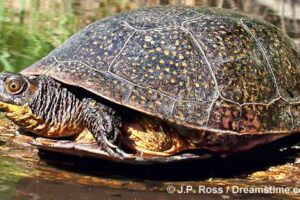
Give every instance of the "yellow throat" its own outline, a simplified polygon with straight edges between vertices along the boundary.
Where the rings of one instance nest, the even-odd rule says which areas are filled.
[[[80,133],[83,129],[83,128],[85,128],[78,124],[59,124],[61,123],[53,124],[47,123],[45,120],[38,116],[34,114],[28,104],[22,105],[23,106],[10,104],[8,103],[0,102],[0,109],[5,112],[3,113],[5,117],[6,117],[12,121],[17,125],[23,128],[40,136],[52,138],[65,137],[76,135]]]

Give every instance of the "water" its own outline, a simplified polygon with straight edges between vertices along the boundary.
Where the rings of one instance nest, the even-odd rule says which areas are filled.
[[[26,200],[49,199],[71,199],[75,200],[90,199],[142,199],[199,199],[198,190],[199,186],[207,188],[218,187],[224,191],[219,194],[200,194],[207,199],[251,199],[296,199],[296,194],[232,194],[233,187],[256,187],[261,188],[266,186],[300,188],[300,161],[300,151],[297,145],[293,145],[294,141],[299,141],[300,137],[296,136],[262,148],[243,154],[238,154],[224,158],[205,159],[196,161],[168,164],[136,165],[118,163],[97,159],[76,157],[41,151],[29,146],[18,144],[14,133],[16,128],[5,120],[0,120],[1,134],[0,141],[0,199]],[[175,193],[170,195],[167,191],[170,186],[176,189]],[[194,191],[188,191],[186,187],[192,187]],[[283,146],[292,146],[292,148],[283,148]],[[183,185],[184,194],[180,194]],[[225,192],[228,187],[229,193]]]

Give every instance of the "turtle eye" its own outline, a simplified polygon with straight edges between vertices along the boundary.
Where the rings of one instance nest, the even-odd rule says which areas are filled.
[[[17,94],[21,92],[24,87],[25,87],[26,83],[23,78],[17,77],[10,77],[5,80],[5,85],[8,92],[13,94]]]

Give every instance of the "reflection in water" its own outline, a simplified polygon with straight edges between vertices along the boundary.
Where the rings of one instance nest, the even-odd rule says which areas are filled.
[[[254,184],[246,180],[246,176],[253,171],[271,166],[293,161],[299,155],[299,151],[292,149],[288,151],[283,151],[273,150],[276,145],[282,146],[282,140],[280,144],[276,144],[242,155],[238,155],[232,156],[227,159],[218,158],[194,162],[177,163],[162,165],[131,165],[93,159],[86,159],[75,157],[67,157],[55,153],[41,152],[40,155],[48,164],[67,171],[72,171],[87,177],[77,182],[72,180],[66,181],[57,180],[48,173],[40,178],[23,178],[17,183],[16,190],[16,199],[71,199],[76,200],[87,199],[91,200],[96,199],[133,199],[149,200],[156,199],[199,199],[199,195],[195,194],[169,194],[164,190],[169,184],[176,185],[178,189],[182,185],[193,185],[195,188],[200,185],[211,186],[240,185],[238,186]],[[201,194],[202,199],[222,199],[226,198],[243,199],[249,195],[235,194]],[[251,194],[251,199],[287,199],[288,197],[284,195]],[[102,178],[101,184],[94,184],[98,181],[93,182],[91,177],[97,177]],[[217,180],[207,181],[206,178],[210,176],[222,178]],[[284,144],[291,143],[291,140],[284,140]],[[291,139],[293,141],[298,141],[299,137]],[[272,182],[267,182],[264,184],[269,184]],[[60,173],[55,175],[59,177]],[[118,179],[119,182],[113,181]],[[236,176],[236,179],[231,178]]]
[[[300,134],[292,137],[283,139],[275,143],[251,151],[243,154],[237,154],[224,158],[215,156],[211,159],[163,164],[141,165],[124,164],[96,159],[75,157],[41,151],[37,157],[37,152],[34,148],[21,146],[14,141],[13,130],[7,130],[8,126],[3,125],[0,120],[0,135],[0,200],[13,199],[19,200],[36,199],[70,199],[74,200],[81,199],[159,199],[199,199],[199,195],[193,194],[167,194],[166,187],[173,184],[178,189],[182,185],[191,185],[196,188],[200,185],[208,187],[218,186],[222,187],[233,186],[247,187],[254,186],[261,187],[269,185],[299,187],[300,171],[300,164],[294,161],[300,158],[300,150],[296,148],[289,148],[279,151],[285,146],[291,146],[300,139]],[[235,199],[248,199],[248,194],[222,194],[215,195],[201,194],[202,199],[222,199],[231,197]],[[293,199],[294,195],[280,194],[268,195],[258,194],[251,194],[252,199]]]
[[[82,158],[74,156],[65,156],[61,154],[42,151],[40,151],[39,156],[49,165],[77,173],[88,174],[101,177],[120,178],[132,178],[136,180],[142,180],[146,179],[150,180],[167,181],[175,181],[198,180],[213,178],[218,178],[245,177],[251,173],[260,170],[264,170],[271,166],[283,164],[290,162],[294,162],[296,158],[300,156],[300,150],[295,148],[290,148],[283,151],[278,150],[284,147],[292,145],[296,141],[300,141],[300,135],[295,135],[295,136],[283,139],[274,143],[253,150],[245,153],[236,154],[223,158],[215,156],[210,159],[160,164],[142,165],[138,165],[119,163],[109,161],[90,158]]]
[[[15,182],[13,181],[1,180],[0,178],[0,199],[8,199],[12,197],[15,192]]]
[[[17,193],[18,197],[15,197],[14,200],[26,200],[30,199],[35,200],[41,199],[54,200],[61,199],[84,200],[96,200],[103,199],[118,200],[125,199],[152,200],[164,200],[168,199],[177,200],[184,199],[195,200],[199,200],[200,194],[168,194],[167,192],[161,191],[157,192],[149,191],[129,190],[125,189],[117,188],[94,186],[88,186],[76,184],[65,184],[44,180],[26,178],[19,181],[17,185]],[[201,199],[212,200],[226,199],[230,198],[239,199],[246,199],[240,195],[223,195],[205,194],[201,194],[201,198]],[[270,198],[270,195],[254,194],[251,195],[251,199],[270,200],[268,199],[278,200],[283,198],[274,196]]]
[[[27,171],[26,170],[22,165],[15,160],[11,158],[0,157],[0,198],[1,200],[10,199],[15,193],[15,185],[21,177],[23,177],[27,175],[23,172]],[[26,174],[29,175],[29,174],[30,173]]]

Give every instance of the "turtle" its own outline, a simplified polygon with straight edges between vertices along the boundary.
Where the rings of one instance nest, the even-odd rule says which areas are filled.
[[[276,27],[267,22],[233,11],[224,9],[177,6],[160,6],[143,8],[125,12],[94,22],[76,33],[46,56],[19,73],[4,72],[0,73],[0,108],[6,117],[22,128],[23,132],[29,132],[36,136],[31,142],[45,149],[68,149],[69,153],[81,154],[83,152],[106,155],[109,159],[142,161],[153,160],[164,161],[189,158],[207,151],[222,155],[246,151],[289,135],[298,133],[300,129],[300,53],[294,43]],[[45,141],[52,143],[47,147]]]

